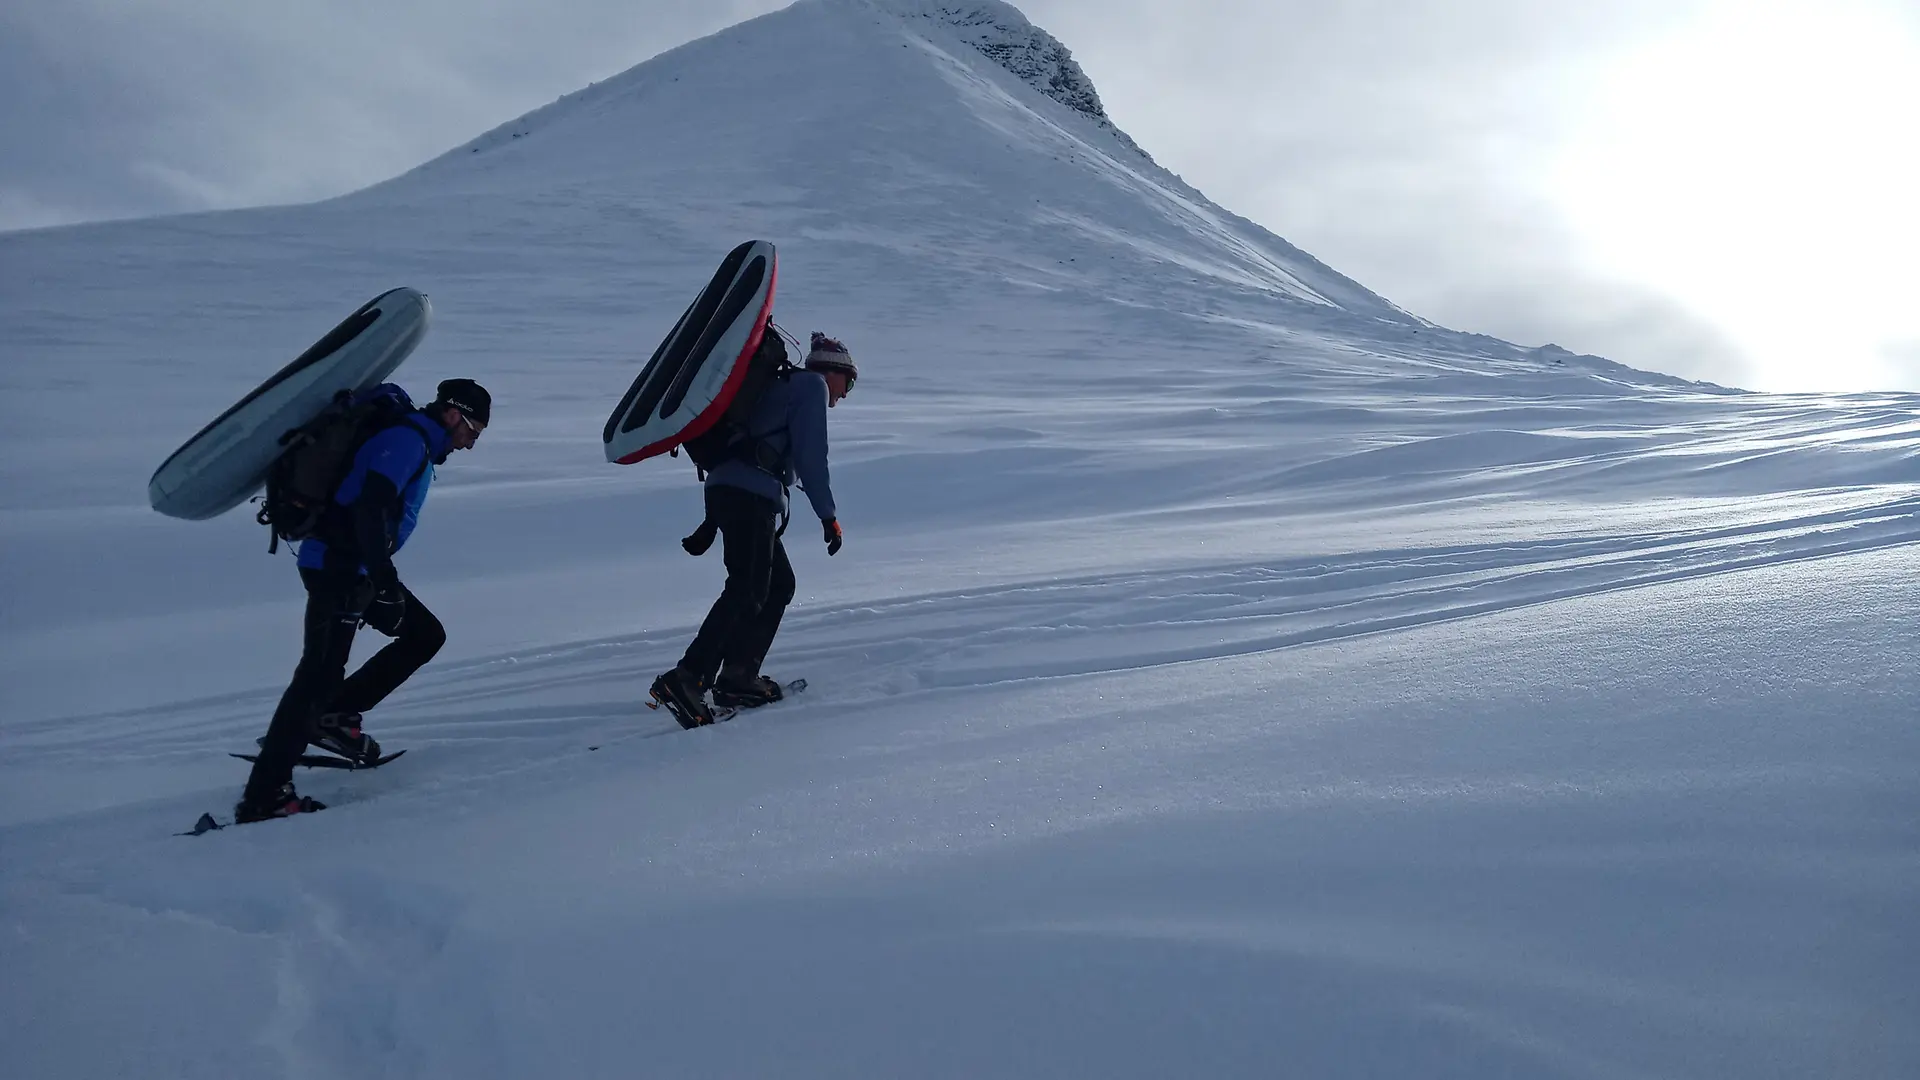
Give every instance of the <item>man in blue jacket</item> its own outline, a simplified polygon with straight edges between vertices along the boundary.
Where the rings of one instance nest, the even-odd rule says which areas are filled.
[[[295,673],[274,714],[234,818],[241,823],[325,808],[322,803],[298,795],[291,781],[292,770],[309,742],[359,762],[378,758],[378,745],[361,731],[361,714],[375,706],[436,654],[446,640],[442,623],[401,582],[391,559],[413,531],[437,466],[453,451],[470,449],[488,425],[491,395],[471,379],[451,379],[439,384],[436,401],[371,436],[358,448],[317,535],[303,541],[298,554],[299,573],[307,591],[303,652]],[[349,677],[344,675],[356,630],[362,623],[393,639]]]
[[[798,480],[821,523],[829,556],[838,552],[843,539],[830,486],[826,414],[851,391],[859,372],[844,344],[815,331],[804,367],[769,383],[747,426],[749,438],[740,457],[718,464],[705,481],[706,524],[721,533],[727,577],[725,586],[678,665],[655,679],[649,694],[688,728],[713,722],[704,694],[711,687],[714,704],[749,708],[780,698],[780,684],[759,671],[795,589],[795,577],[780,537],[779,518],[789,510],[788,490]]]

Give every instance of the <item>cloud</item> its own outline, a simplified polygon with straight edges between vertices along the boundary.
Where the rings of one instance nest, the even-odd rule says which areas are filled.
[[[94,219],[95,215],[44,201],[34,193],[0,187],[0,231],[38,228],[80,223]]]
[[[1920,337],[1906,340],[1881,343],[1879,351],[1881,362],[1900,379],[1903,385],[1920,385]]]
[[[1225,0],[1177,7],[1144,0],[1027,0],[1025,11],[1068,43],[1098,86],[1112,116],[1162,162],[1222,204],[1253,219],[1402,306],[1443,324],[1528,344],[1553,343],[1638,366],[1731,385],[1747,382],[1754,370],[1722,332],[1670,299],[1590,267],[1547,193],[1553,156],[1562,144],[1574,97],[1593,73],[1631,47],[1678,25],[1700,5],[1690,0],[1611,0],[1583,5],[1543,5],[1527,0],[1465,0],[1336,6],[1292,0]]]
[[[407,4],[344,0],[287,5],[235,0],[199,0],[184,4],[126,4],[116,0],[19,0],[0,7],[0,131],[10,148],[33,147],[33,152],[0,154],[0,190],[11,192],[0,227],[297,201],[330,197],[389,178],[503,121],[681,43],[779,5],[775,3],[705,0],[549,5],[520,0],[424,0]]]
[[[1398,0],[1360,5],[1281,0],[1025,0],[1017,6],[1069,46],[1093,79],[1112,118],[1158,160],[1232,211],[1255,220],[1405,308],[1447,325],[1532,345],[1549,341],[1637,366],[1745,386],[1756,371],[1721,331],[1649,288],[1592,266],[1549,196],[1553,159],[1565,143],[1578,94],[1624,53],[1692,18],[1711,0],[1598,0],[1584,4],[1541,4],[1533,0]],[[319,0],[293,5],[224,0],[129,5],[116,0],[17,0],[0,8],[0,129],[11,152],[0,156],[0,228],[328,197],[392,177],[485,130],[683,42],[780,6],[779,0],[589,0],[556,6],[528,0]],[[1920,20],[1920,0],[1904,0],[1902,10]]]

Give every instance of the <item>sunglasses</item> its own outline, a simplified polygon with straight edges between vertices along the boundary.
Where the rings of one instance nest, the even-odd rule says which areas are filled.
[[[485,430],[485,426],[476,426],[471,419],[465,412],[456,408],[456,412],[461,422],[472,434],[476,441]]]

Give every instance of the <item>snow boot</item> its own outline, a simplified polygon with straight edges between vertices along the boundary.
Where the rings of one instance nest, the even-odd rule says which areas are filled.
[[[719,707],[742,708],[751,708],[778,701],[784,696],[781,684],[765,674],[752,675],[739,671],[724,668],[713,689],[712,696],[714,704]]]
[[[358,764],[365,764],[377,761],[381,755],[378,742],[363,733],[361,726],[362,715],[356,712],[322,713],[312,724],[308,738],[309,743]]]
[[[244,798],[234,807],[235,824],[256,822],[322,810],[326,808],[324,804],[310,797],[299,795],[290,781],[266,799]]]
[[[684,729],[688,729],[713,723],[713,715],[705,700],[705,692],[701,677],[677,665],[655,679],[650,689],[652,699],[668,710]]]

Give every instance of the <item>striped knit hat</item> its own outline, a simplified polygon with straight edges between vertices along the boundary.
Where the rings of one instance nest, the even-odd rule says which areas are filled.
[[[810,350],[803,365],[806,369],[814,371],[838,371],[846,373],[850,380],[858,380],[858,370],[845,345],[836,339],[828,337],[821,332],[815,331],[811,334]]]

